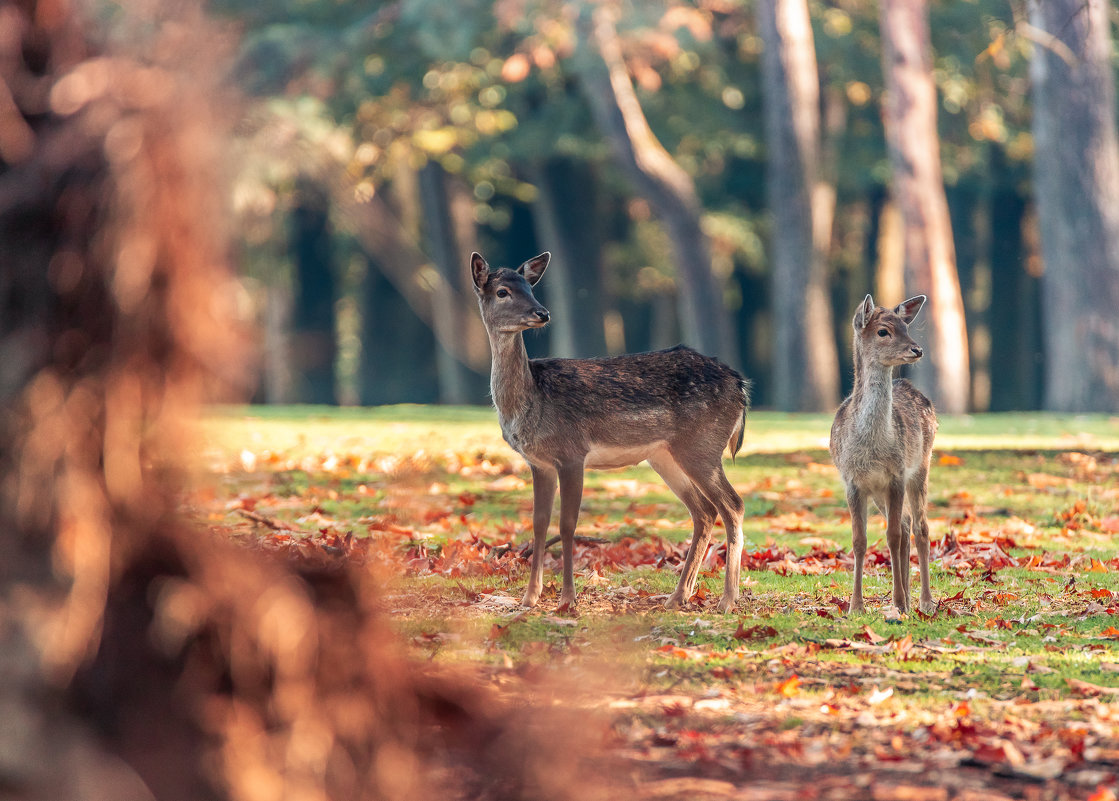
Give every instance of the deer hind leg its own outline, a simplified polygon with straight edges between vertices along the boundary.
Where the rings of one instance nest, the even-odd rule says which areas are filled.
[[[563,585],[559,600],[559,608],[574,608],[576,598],[573,578],[574,538],[580,511],[583,486],[584,466],[581,462],[561,466],[558,472],[560,495],[560,529],[562,557]]]
[[[538,603],[543,587],[543,564],[546,540],[551,518],[557,482],[557,474],[554,470],[532,466],[534,504],[533,513],[533,522],[534,544],[529,581],[522,603],[525,607],[533,607]]]
[[[693,521],[693,532],[683,567],[676,588],[665,602],[665,608],[673,609],[681,607],[693,593],[700,565],[712,536],[712,529],[717,512],[713,504],[709,502],[668,452],[649,457],[648,462],[688,509]]]
[[[717,612],[727,613],[733,610],[739,596],[742,544],[742,523],[744,511],[743,501],[725,476],[720,454],[713,459],[707,458],[692,460],[677,458],[678,463],[697,488],[714,507],[722,519],[727,533],[727,550],[724,592],[717,606]]]
[[[936,612],[937,606],[931,595],[929,568],[929,534],[927,518],[927,471],[923,471],[910,482],[907,492],[920,573],[921,591],[917,607],[922,613],[930,615]]]

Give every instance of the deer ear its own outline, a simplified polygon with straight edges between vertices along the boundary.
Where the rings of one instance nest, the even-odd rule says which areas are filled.
[[[533,286],[539,281],[550,261],[550,252],[545,252],[527,261],[517,268],[516,272],[524,276],[530,285]]]
[[[867,325],[875,309],[875,305],[871,295],[868,293],[856,311],[853,321],[853,325],[856,330],[860,330]]]
[[[475,252],[471,254],[470,263],[473,281],[476,290],[481,290],[485,284],[487,280],[489,272],[489,265],[479,253]]]
[[[925,303],[927,299],[925,295],[919,295],[904,301],[895,308],[895,313],[908,325],[914,320]]]

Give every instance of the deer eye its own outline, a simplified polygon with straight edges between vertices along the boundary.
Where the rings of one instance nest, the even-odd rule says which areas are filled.
[[[889,331],[884,328],[880,328],[877,332],[878,337],[885,337],[889,336]]]
[[[507,289],[502,288],[497,290],[496,295],[500,298],[504,298],[509,297],[510,293]]]

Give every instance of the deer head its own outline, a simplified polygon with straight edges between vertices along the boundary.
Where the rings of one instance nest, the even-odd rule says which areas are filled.
[[[473,253],[471,257],[471,268],[473,283],[486,329],[492,333],[517,333],[526,329],[542,327],[550,321],[550,313],[534,297],[532,288],[541,278],[550,260],[550,253],[546,252],[525,262],[516,269],[502,268],[492,272],[487,262],[479,253]]]
[[[852,322],[855,334],[855,350],[867,361],[885,366],[894,366],[913,363],[919,360],[923,354],[922,348],[909,336],[908,328],[926,301],[926,295],[919,295],[904,301],[892,310],[876,306],[869,293],[857,310]]]

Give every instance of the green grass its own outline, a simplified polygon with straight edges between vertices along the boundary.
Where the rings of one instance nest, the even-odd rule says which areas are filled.
[[[889,686],[918,707],[975,698],[1044,700],[1069,696],[1069,678],[1104,685],[1119,684],[1119,677],[1100,665],[1119,662],[1118,642],[1110,633],[1116,601],[1094,602],[1093,590],[1119,593],[1116,571],[1088,572],[1093,560],[1114,560],[1115,544],[1100,522],[1119,513],[1119,420],[1100,416],[1002,414],[944,418],[929,486],[932,535],[1000,539],[1012,557],[1068,554],[1071,564],[1046,571],[1009,566],[986,575],[982,569],[946,569],[934,560],[932,579],[936,599],[959,597],[931,620],[913,616],[894,624],[882,619],[891,580],[885,565],[867,568],[868,613],[845,617],[832,599],[847,599],[852,579],[846,570],[804,575],[744,570],[744,594],[736,616],[718,616],[707,607],[667,613],[646,596],[667,594],[676,582],[673,572],[643,567],[576,577],[581,600],[578,617],[556,613],[554,587],[537,609],[527,612],[509,602],[487,608],[489,596],[519,599],[527,575],[523,561],[509,556],[502,573],[418,574],[401,567],[391,577],[385,600],[403,636],[420,657],[499,670],[529,665],[563,671],[582,664],[609,664],[614,680],[646,691],[673,688],[701,693],[713,687],[765,689],[796,673],[806,694]],[[370,521],[391,520],[413,532],[392,551],[400,557],[420,544],[434,555],[472,536],[486,542],[527,541],[532,498],[526,469],[502,441],[492,409],[398,406],[367,409],[244,407],[215,409],[200,425],[208,488],[195,502],[212,524],[236,537],[267,537],[269,532],[238,517],[229,507],[248,504],[258,513],[290,524],[316,538],[322,530],[364,539],[382,536]],[[848,551],[850,536],[841,487],[826,453],[830,416],[752,412],[742,453],[726,470],[746,503],[746,550],[790,548],[797,556],[821,549]],[[587,474],[580,532],[611,540],[660,538],[681,544],[692,533],[686,511],[648,467]],[[700,578],[713,603],[722,589],[722,570]],[[873,517],[868,531],[872,549],[885,538],[881,517]],[[753,627],[762,634],[745,640],[734,635]]]
[[[214,407],[202,427],[207,452],[233,458],[243,449],[265,448],[298,456],[313,455],[326,451],[388,454],[420,445],[431,454],[453,449],[505,450],[493,408],[398,405],[366,408],[307,407],[293,406]],[[944,417],[937,438],[937,450],[1062,450],[1119,451],[1119,418],[1096,415],[1071,415],[1006,413]],[[826,450],[831,421],[831,415],[793,415],[755,410],[749,414],[743,453],[786,453],[805,450]]]

